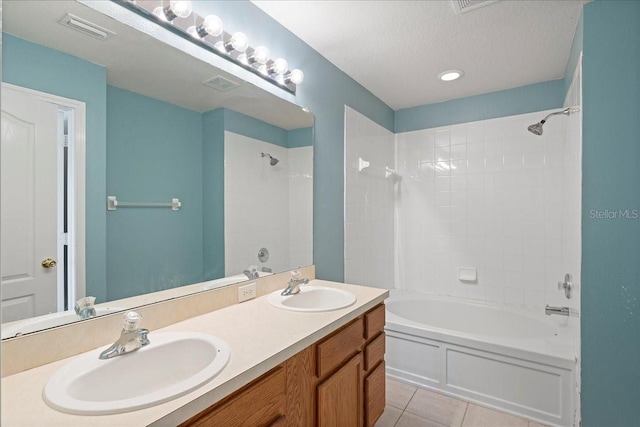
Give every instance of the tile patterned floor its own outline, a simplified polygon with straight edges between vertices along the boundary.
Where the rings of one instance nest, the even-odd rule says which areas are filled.
[[[468,402],[446,396],[442,394],[419,388],[387,378],[386,389],[386,401],[387,405],[383,414],[376,424],[376,427],[544,427],[543,425],[513,415],[490,409]]]

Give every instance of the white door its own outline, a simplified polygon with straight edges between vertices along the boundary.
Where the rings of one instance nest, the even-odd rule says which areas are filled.
[[[52,264],[57,262],[58,211],[57,106],[3,85],[1,97],[2,114],[1,131],[1,262],[2,322],[13,321],[57,311],[57,266]]]

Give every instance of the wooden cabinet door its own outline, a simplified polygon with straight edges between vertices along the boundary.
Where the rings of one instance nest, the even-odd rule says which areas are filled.
[[[361,376],[362,370],[361,354],[357,354],[336,372],[330,376],[317,387],[317,407],[318,427],[357,427],[362,425],[361,406],[362,408],[362,380]]]
[[[385,386],[385,363],[383,362],[365,378],[364,384],[365,410],[365,427],[373,427],[384,411],[385,405],[385,395],[386,391]]]

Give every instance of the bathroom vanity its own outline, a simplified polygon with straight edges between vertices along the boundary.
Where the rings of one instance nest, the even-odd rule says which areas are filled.
[[[98,416],[65,414],[51,408],[42,400],[42,391],[49,378],[74,357],[60,360],[2,378],[2,425],[137,425],[175,426],[240,425],[318,426],[335,425],[372,426],[381,414],[385,405],[384,358],[384,299],[389,295],[387,290],[314,280],[310,284],[347,290],[356,296],[356,302],[349,307],[327,312],[303,313],[275,308],[268,303],[266,293],[283,287],[283,283],[262,286],[261,297],[196,316],[149,332],[152,347],[154,332],[193,332],[210,334],[225,340],[231,349],[231,357],[227,366],[208,383],[182,396],[162,404],[131,412]],[[141,310],[146,322],[151,315]],[[120,332],[113,330],[114,337]]]
[[[263,425],[274,426],[373,426],[383,412],[385,403],[384,338],[384,304],[380,305],[295,355],[239,391],[208,408],[180,426],[232,426],[236,425],[259,426]]]

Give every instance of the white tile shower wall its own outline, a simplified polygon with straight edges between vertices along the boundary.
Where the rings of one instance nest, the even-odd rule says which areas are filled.
[[[313,228],[313,146],[288,149],[289,179],[289,235],[290,239],[289,243],[290,257],[289,265],[293,268],[312,264],[313,242],[312,238]]]
[[[581,411],[579,395],[581,387],[580,372],[581,363],[580,338],[580,314],[581,254],[581,215],[582,201],[581,197],[582,183],[582,142],[581,59],[576,68],[573,79],[565,100],[565,107],[577,108],[579,110],[571,114],[567,120],[566,141],[564,152],[563,193],[562,254],[562,271],[572,274],[574,284],[570,301],[561,296],[557,300],[548,302],[551,304],[571,307],[572,315],[568,320],[569,331],[577,358],[576,387],[576,409],[574,425],[579,425]]]
[[[556,283],[563,277],[562,262],[563,157],[566,116],[556,116],[545,123],[543,136],[536,136],[526,131],[527,126],[541,120],[549,111],[396,134],[397,171],[402,177],[396,202],[397,287],[495,302],[539,307],[558,298]],[[469,283],[459,280],[457,273],[460,267],[477,269],[477,281]]]
[[[394,287],[394,205],[396,181],[395,175],[388,175],[388,169],[394,169],[394,134],[351,108],[345,106],[345,248],[345,281],[349,283],[373,286],[390,289]],[[369,166],[360,170],[360,160],[368,162]]]
[[[312,148],[300,149],[290,158],[288,149],[280,146],[229,132],[225,132],[225,272],[227,276],[238,274],[251,265],[273,268],[274,273],[289,269],[291,265],[290,241],[300,237],[300,246],[294,249],[301,251],[295,255],[296,265],[310,265],[312,256],[311,241],[312,230],[310,221],[304,221],[299,218],[311,209],[311,191],[303,198],[303,190],[311,184],[299,185],[291,183],[290,168],[308,175],[312,163],[312,159],[303,159],[304,155],[312,155]],[[258,262],[257,254],[263,246],[269,250],[271,258],[265,263]],[[280,160],[277,165],[271,166],[268,158],[261,158],[261,152],[269,153]],[[290,204],[290,195],[292,188],[300,203],[294,210]],[[291,211],[295,211],[298,218],[291,221]]]

